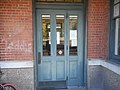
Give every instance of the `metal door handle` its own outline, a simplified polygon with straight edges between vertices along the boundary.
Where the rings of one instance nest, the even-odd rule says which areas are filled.
[[[41,52],[38,52],[38,64],[41,64]]]
[[[68,44],[66,47],[67,51],[68,49]]]

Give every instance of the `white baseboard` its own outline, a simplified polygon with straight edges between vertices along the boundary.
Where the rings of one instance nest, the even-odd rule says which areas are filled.
[[[3,68],[29,68],[33,67],[33,61],[0,61],[0,67]]]

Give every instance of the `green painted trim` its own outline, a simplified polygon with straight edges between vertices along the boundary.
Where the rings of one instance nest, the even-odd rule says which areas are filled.
[[[38,81],[37,76],[37,66],[36,68],[37,62],[36,64],[37,60],[37,49],[36,51],[37,46],[36,41],[37,40],[36,33],[37,35],[36,28],[36,23],[35,25],[36,18],[35,5],[35,0],[32,0],[32,20],[33,34],[33,42],[34,46],[33,44],[34,54],[34,65],[33,63],[34,67],[33,65],[34,71],[34,90],[37,90],[38,85],[37,81],[38,83],[37,79]]]
[[[83,8],[82,7],[84,4],[83,3],[79,4],[80,3],[76,4],[78,3],[72,4],[57,4],[51,3],[53,4],[36,4],[35,7],[37,9],[42,9],[55,10],[82,10]],[[54,6],[54,7],[53,8],[53,6]]]
[[[84,20],[85,18],[84,22],[85,20],[84,25],[84,30],[85,28],[84,37],[84,45],[85,43],[84,47],[85,45],[84,56],[84,85],[86,89],[87,90],[88,90],[88,61],[87,57],[88,47],[88,0],[84,0]]]
[[[82,4],[80,5],[85,6],[80,9],[83,9],[84,7],[84,18],[85,16],[84,20],[85,18],[84,27],[85,30],[84,35],[84,40],[85,42],[84,43],[85,49],[83,53],[84,53],[84,62],[85,60],[84,65],[84,85],[87,89],[88,84],[86,83],[88,82],[87,79],[87,68],[88,64],[87,57],[87,39],[88,35],[87,37],[88,27],[87,29],[88,25],[87,27],[88,19],[87,21],[88,9],[87,11],[88,7],[88,0],[84,0],[84,5]],[[36,14],[35,10],[38,9],[36,7],[35,0],[32,0],[33,4],[33,10],[32,8],[33,12],[33,27],[34,31],[33,29],[34,33],[34,36],[33,34],[34,38],[34,84],[35,88],[34,86],[35,90],[37,90],[38,83],[37,79],[38,81],[37,76],[37,66],[36,68],[37,64],[37,49],[36,51],[37,45],[36,39],[37,40],[36,34],[37,36],[36,27],[36,23],[35,25],[36,21]]]

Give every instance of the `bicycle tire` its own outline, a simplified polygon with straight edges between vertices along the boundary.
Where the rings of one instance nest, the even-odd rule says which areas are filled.
[[[4,90],[17,90],[14,85],[10,84],[4,84],[3,87],[4,85]]]
[[[4,90],[4,89],[2,85],[0,85],[0,90]]]

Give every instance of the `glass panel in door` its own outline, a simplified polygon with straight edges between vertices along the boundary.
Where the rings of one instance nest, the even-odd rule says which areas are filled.
[[[77,36],[78,32],[78,16],[76,15],[70,15],[69,18],[69,27],[70,33],[69,31],[70,36],[69,34],[70,37],[69,42],[69,55],[72,56],[77,55],[78,41],[78,34]]]
[[[63,56],[64,54],[64,15],[56,15],[56,31],[57,39],[56,37],[57,43],[56,49],[57,47],[56,51],[58,56]]]
[[[42,44],[43,50],[43,56],[50,56],[51,54],[51,42],[50,37],[51,39],[50,35],[51,37],[50,33],[51,35],[50,30],[50,15],[42,15],[42,40],[43,46]]]

